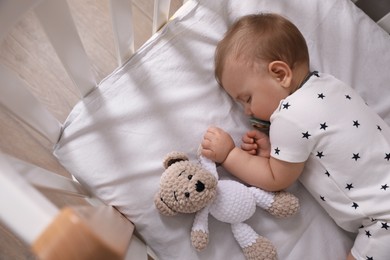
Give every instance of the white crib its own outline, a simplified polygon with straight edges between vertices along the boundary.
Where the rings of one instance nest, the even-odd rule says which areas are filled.
[[[40,259],[154,259],[151,250],[133,234],[134,228],[133,224],[112,207],[106,205],[89,193],[62,168],[47,154],[38,150],[39,156],[30,155],[36,147],[30,143],[26,143],[24,153],[17,148],[10,152],[13,156],[0,154],[1,232],[1,242],[0,259],[24,259],[34,254]],[[79,37],[80,29],[76,27],[67,1],[10,1],[1,1],[0,6],[0,44],[7,38],[12,38],[12,30],[23,19],[23,24],[33,21],[33,14],[37,17],[55,51],[65,70],[74,84],[74,95],[82,98],[95,88],[100,76],[94,69]],[[50,113],[41,103],[47,101],[34,97],[36,89],[23,80],[23,72],[14,72],[0,63],[0,74],[1,90],[0,100],[2,111],[10,114],[29,136],[43,143],[42,146],[50,149],[58,140],[62,130],[63,115]],[[153,22],[149,29],[144,27],[133,27],[133,20],[140,16],[132,13],[133,5],[132,1],[114,0],[104,3],[110,7],[112,20],[114,41],[116,46],[117,67],[126,62],[145,39],[136,39],[134,29],[143,30],[147,29],[154,33],[167,22],[170,10],[177,9],[181,2],[164,0],[145,3],[153,7]],[[3,139],[19,138],[15,136],[3,136]],[[2,123],[4,132],[10,126]],[[54,173],[41,167],[58,170]],[[53,83],[54,87],[67,87]],[[2,121],[11,119],[3,115]],[[40,167],[26,161],[32,161]],[[25,160],[17,159],[14,155]]]
[[[26,61],[37,66],[18,67],[5,53],[0,61],[0,132],[2,136],[0,159],[0,259],[23,259],[27,258],[54,259],[184,259],[220,259],[228,257],[242,259],[240,251],[224,226],[212,220],[210,225],[223,244],[215,237],[206,251],[199,253],[191,249],[189,240],[184,239],[191,221],[190,217],[181,216],[173,220],[160,217],[153,209],[152,200],[159,176],[160,158],[171,149],[182,149],[194,156],[200,136],[209,124],[225,125],[237,140],[249,125],[241,115],[241,111],[221,90],[213,80],[213,48],[229,24],[238,16],[252,12],[277,11],[292,18],[304,31],[316,68],[336,75],[355,87],[389,124],[390,110],[386,96],[390,95],[389,74],[384,73],[390,64],[390,37],[375,22],[390,31],[390,5],[386,6],[388,12],[372,20],[348,0],[315,1],[311,0],[246,0],[222,0],[216,1],[198,0],[180,1],[159,0],[149,1],[136,0],[85,1],[92,11],[75,15],[70,0],[31,0],[25,1],[3,0],[0,4],[0,44],[18,36],[11,30],[17,30],[21,20],[25,25],[26,38],[18,39],[28,43],[29,39],[38,41],[46,36],[30,33],[27,28],[36,28],[34,15],[39,21],[50,43],[42,43],[36,53],[28,51]],[[252,224],[275,241],[283,259],[302,259],[302,255],[313,256],[320,252],[325,254],[316,259],[328,259],[330,253],[325,244],[342,256],[350,247],[354,237],[339,230],[323,213],[300,187],[293,187],[291,191],[297,193],[303,203],[302,214],[286,222],[276,221],[258,212]],[[103,135],[122,152],[111,157],[113,172],[126,179],[112,178],[99,182],[100,175],[92,176],[107,161],[89,158],[83,166],[78,165],[86,151],[98,156],[94,142],[100,142],[88,128],[95,123],[99,135]],[[110,85],[121,91],[111,94],[114,100],[121,101],[121,93],[125,98],[122,102],[133,102],[141,107],[142,116],[133,122],[142,126],[111,129],[104,125],[108,117],[114,120],[106,124],[117,124],[128,119],[119,113],[123,107],[100,114],[99,110],[114,105],[104,103],[99,92],[109,92]],[[103,47],[94,51],[85,51],[84,46],[97,39],[88,39],[87,30],[99,27],[104,35],[111,35],[115,44],[116,63],[98,64],[113,55]],[[137,24],[140,20],[136,10],[141,5],[148,5],[153,17],[148,40],[135,38],[146,26]],[[99,13],[101,4],[109,6],[112,19],[87,26],[83,25],[83,14]],[[48,56],[39,57],[42,52],[54,53],[52,59],[63,65],[62,75],[51,76],[43,73],[51,67],[43,64]],[[146,149],[137,138],[148,140],[139,129],[147,130],[149,120],[157,130],[148,134],[156,135],[161,141],[152,140],[153,147]],[[69,152],[69,144],[86,133],[88,138],[82,140],[74,154]],[[41,80],[27,83],[28,74],[42,74]],[[85,115],[89,108],[97,121],[90,123]],[[120,191],[109,194],[105,189],[109,184]],[[365,0],[352,1],[364,9],[368,5]],[[312,237],[321,231],[324,241],[319,242]],[[53,88],[41,90],[39,84],[52,84]],[[134,154],[138,149],[147,150],[147,155]],[[107,23],[112,23],[113,31],[107,33]],[[86,139],[92,150],[82,148]],[[128,150],[125,145],[133,142],[136,147]],[[341,9],[345,19],[333,13]],[[132,163],[125,163],[127,155],[132,155]],[[381,86],[365,87],[368,81]],[[132,197],[134,201],[128,206],[126,196]],[[131,116],[137,117],[138,110],[128,112]],[[338,40],[328,36],[335,30]],[[148,164],[134,169],[131,164]],[[373,60],[383,60],[384,68]],[[175,18],[162,28],[173,14]],[[147,85],[136,88],[134,82]],[[286,242],[286,237],[289,233],[294,237]],[[116,135],[120,135],[120,140],[112,140]],[[123,166],[131,168],[127,174]],[[145,184],[145,190],[140,189],[140,184]],[[309,215],[310,223],[303,222]],[[328,225],[325,231],[320,224]],[[158,75],[153,74],[157,70],[162,72]],[[145,100],[142,94],[151,98]],[[157,56],[165,52],[167,56]],[[154,79],[150,84],[146,79]],[[191,136],[186,135],[191,128]]]

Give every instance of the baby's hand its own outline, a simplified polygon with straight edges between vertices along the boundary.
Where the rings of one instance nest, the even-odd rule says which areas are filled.
[[[242,138],[242,142],[241,149],[245,151],[252,155],[256,155],[269,158],[270,156],[270,151],[271,147],[270,143],[269,138],[265,133],[255,130],[251,130],[246,133]]]
[[[215,127],[210,127],[205,134],[202,143],[201,142],[202,149],[201,151],[202,155],[215,162],[219,163],[223,163],[227,157],[230,152],[235,146],[234,142],[231,136],[223,130],[219,128]]]

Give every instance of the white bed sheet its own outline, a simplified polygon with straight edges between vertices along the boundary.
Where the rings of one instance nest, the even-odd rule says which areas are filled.
[[[187,152],[191,159],[195,159],[196,151],[203,134],[209,125],[219,126],[231,133],[239,146],[241,135],[250,127],[239,106],[233,102],[215,82],[213,71],[213,55],[216,44],[228,27],[237,17],[250,13],[273,11],[283,14],[294,22],[306,37],[312,59],[311,68],[332,74],[352,85],[385,120],[390,124],[390,72],[390,37],[348,0],[245,0],[191,1],[180,9],[175,19],[133,56],[131,60],[103,81],[97,89],[75,107],[66,122],[63,134],[55,149],[55,154],[63,165],[87,188],[107,203],[116,207],[135,224],[138,231],[160,259],[243,259],[243,255],[231,232],[229,225],[217,221],[209,217],[210,244],[203,252],[195,252],[190,243],[190,231],[194,215],[161,216],[154,207],[153,198],[158,188],[160,175],[163,171],[162,160],[166,153],[175,150]],[[283,220],[276,219],[259,209],[248,222],[260,234],[269,238],[277,247],[279,259],[344,259],[352,244],[354,235],[340,230],[299,183],[289,189],[301,199],[301,210],[296,216]],[[230,178],[223,170],[219,169],[223,178]]]

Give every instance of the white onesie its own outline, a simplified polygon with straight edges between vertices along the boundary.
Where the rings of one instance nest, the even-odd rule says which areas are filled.
[[[390,129],[387,125],[362,99],[353,89],[332,76],[321,73],[313,73],[300,89],[281,101],[279,108],[271,115],[270,140],[272,145],[271,156],[278,159],[289,162],[306,162],[304,172],[299,179],[303,184],[340,227],[348,231],[358,233],[352,252],[356,259],[390,260]]]

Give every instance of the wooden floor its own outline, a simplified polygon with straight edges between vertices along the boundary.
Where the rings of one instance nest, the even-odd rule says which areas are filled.
[[[20,21],[0,47],[0,62],[15,71],[30,84],[31,90],[62,123],[80,97],[76,89],[62,67],[51,46],[46,39],[37,19],[32,12]],[[117,66],[109,12],[109,0],[67,0],[75,20],[81,38],[94,70],[97,81],[101,80],[112,72]],[[51,144],[10,115],[4,108],[0,107],[0,151],[7,154],[21,159],[62,175],[68,176],[66,170],[61,167],[51,153]],[[135,0],[133,6],[134,17],[137,22],[134,29],[136,38],[135,47],[139,47],[152,35],[152,16],[154,0]],[[33,259],[27,247],[13,237],[9,231],[0,225],[0,260],[7,259]],[[172,0],[171,5],[171,15],[181,4],[182,0]]]

